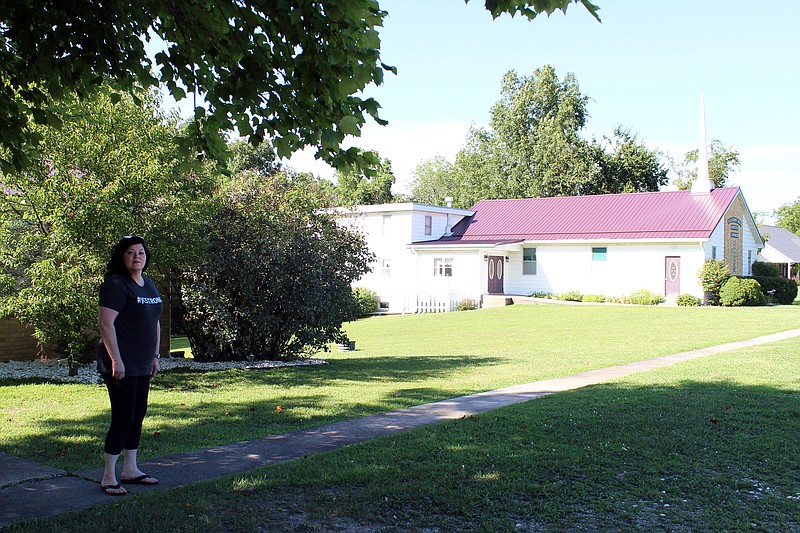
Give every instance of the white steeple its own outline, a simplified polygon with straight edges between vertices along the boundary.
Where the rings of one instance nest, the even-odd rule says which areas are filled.
[[[706,128],[704,105],[704,98],[701,94],[700,138],[699,139],[700,147],[699,145],[697,164],[697,174],[695,179],[692,184],[691,191],[692,194],[709,194],[714,188],[713,181],[709,178],[708,156],[707,151]]]

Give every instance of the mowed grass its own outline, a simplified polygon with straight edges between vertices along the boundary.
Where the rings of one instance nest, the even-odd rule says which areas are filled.
[[[515,384],[549,378],[791,329],[800,326],[800,307],[788,306],[741,309],[614,306],[521,306],[437,315],[371,318],[347,325],[349,334],[357,343],[357,352],[324,354],[328,364],[270,370],[202,372],[185,371],[163,372],[154,382],[139,455],[144,459],[250,439]],[[92,468],[101,464],[103,440],[108,422],[108,400],[104,386],[2,381],[0,385],[0,450],[69,471]]]
[[[31,522],[11,531],[437,531],[800,531],[800,456],[796,450],[800,426],[800,339],[795,339],[728,352],[480,414],[221,479],[142,496],[45,521]]]

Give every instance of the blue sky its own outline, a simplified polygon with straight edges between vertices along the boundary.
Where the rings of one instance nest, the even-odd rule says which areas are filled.
[[[597,23],[581,5],[572,5],[567,12],[530,21],[518,16],[492,19],[479,0],[466,4],[461,0],[383,0],[380,6],[389,13],[381,32],[383,61],[398,68],[398,75],[387,75],[384,85],[367,92],[382,104],[381,116],[391,122],[386,128],[371,124],[354,144],[375,150],[392,160],[397,181],[394,192],[406,191],[414,166],[438,153],[452,160],[471,124],[487,125],[490,107],[499,99],[501,76],[510,69],[525,77],[544,65],[553,64],[560,79],[569,71],[575,74],[583,94],[591,98],[585,138],[608,136],[618,124],[628,128],[650,147],[681,159],[684,153],[699,146],[700,98],[704,96],[708,140],[717,139],[739,150],[742,166],[728,184],[742,186],[750,210],[769,212],[800,197],[800,30],[800,1],[781,0],[765,3],[737,0],[594,0],[601,8],[602,23]],[[329,177],[333,172],[304,153],[292,159],[291,166]]]

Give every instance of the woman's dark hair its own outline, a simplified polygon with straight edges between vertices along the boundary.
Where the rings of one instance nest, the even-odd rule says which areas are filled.
[[[143,237],[135,236],[125,236],[113,247],[111,257],[108,263],[105,275],[105,279],[116,274],[122,274],[127,275],[128,271],[123,261],[124,254],[131,246],[139,244],[143,246],[145,252],[146,258],[145,264],[143,270],[148,268],[150,261],[150,253],[145,242]]]

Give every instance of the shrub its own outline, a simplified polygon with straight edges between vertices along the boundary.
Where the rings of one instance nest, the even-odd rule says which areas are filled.
[[[764,295],[762,294],[760,284],[754,279],[744,279],[737,277],[731,277],[723,286],[720,291],[720,300],[723,306],[755,306],[764,304]]]
[[[602,303],[606,302],[606,298],[604,295],[592,294],[582,295],[582,301],[585,302],[598,303]]]
[[[557,299],[564,301],[569,301],[582,302],[582,296],[580,292],[576,291],[566,291],[566,292],[559,294]]]
[[[631,304],[646,305],[655,305],[664,302],[664,298],[659,294],[654,293],[646,289],[641,289],[631,294],[629,298]]]
[[[539,298],[552,299],[556,299],[556,295],[552,294],[553,293],[535,291],[529,294],[529,297]]]
[[[352,319],[356,312],[351,284],[369,270],[369,264],[374,258],[361,236],[340,226],[333,215],[323,210],[324,199],[305,178],[280,174],[272,176],[241,174],[226,182],[214,196],[220,207],[206,229],[208,244],[205,260],[183,273],[180,295],[185,311],[185,324],[194,357],[199,360],[285,360],[326,349],[329,342],[340,340],[342,322]]]
[[[457,311],[462,311],[473,310],[478,309],[478,303],[472,299],[467,298],[461,300],[456,304],[455,309]]]
[[[720,305],[720,291],[722,287],[728,280],[731,276],[728,266],[724,261],[712,259],[706,261],[699,274],[703,290],[710,294],[709,303],[713,305]]]
[[[676,301],[677,305],[682,306],[692,307],[696,306],[700,306],[702,302],[700,298],[690,294],[685,293],[679,295]]]
[[[752,277],[779,277],[780,275],[779,269],[777,265],[770,263],[758,261],[752,263]]]
[[[757,281],[761,287],[762,292],[770,303],[778,303],[784,305],[791,305],[797,296],[798,288],[796,280],[784,278],[780,276],[771,276],[767,277],[757,276],[753,276],[743,279],[753,279]]]
[[[369,289],[362,287],[356,287],[352,289],[352,295],[355,301],[358,318],[364,317],[377,311],[379,303],[379,299],[376,293]]]

